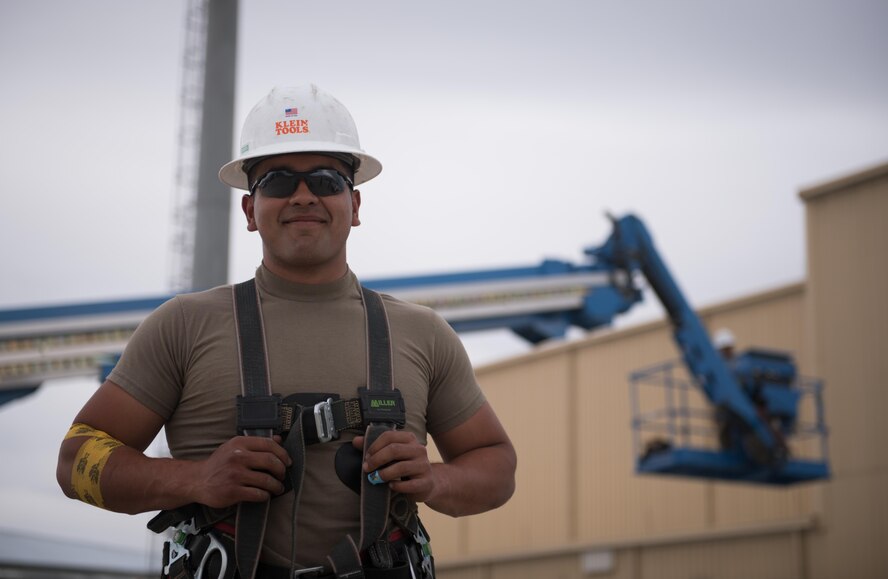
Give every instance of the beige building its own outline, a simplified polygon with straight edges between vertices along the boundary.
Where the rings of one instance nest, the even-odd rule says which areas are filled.
[[[831,479],[786,487],[635,474],[628,375],[637,369],[678,356],[666,321],[658,321],[619,331],[596,333],[582,340],[541,348],[531,354],[477,369],[479,380],[511,435],[519,453],[516,494],[505,507],[484,515],[455,520],[426,511],[441,579],[554,578],[637,579],[871,579],[888,577],[888,312],[888,164],[799,192],[807,215],[807,280],[700,310],[707,328],[731,327],[741,349],[753,345],[792,352],[802,374],[823,378]]]

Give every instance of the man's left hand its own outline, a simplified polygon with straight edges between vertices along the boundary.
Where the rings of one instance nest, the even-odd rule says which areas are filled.
[[[389,431],[382,434],[370,447],[366,452],[363,467],[364,475],[377,471],[381,479],[388,484],[392,490],[406,495],[415,502],[425,502],[433,495],[436,483],[431,463],[429,460],[426,446],[419,442],[414,433],[407,431]],[[353,441],[353,447],[363,450],[364,436],[357,436]]]
[[[435,433],[433,441],[444,462],[430,463],[427,450],[411,431],[386,431],[367,449],[363,468],[365,475],[378,470],[379,477],[388,483],[391,489],[404,494],[416,502],[423,502],[432,509],[454,517],[480,513],[499,507],[507,501],[514,492],[517,458],[511,442],[489,403],[485,402],[472,417],[447,431]],[[357,436],[353,443],[356,448],[363,449],[364,436]]]

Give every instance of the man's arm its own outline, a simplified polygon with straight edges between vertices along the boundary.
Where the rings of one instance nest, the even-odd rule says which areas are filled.
[[[113,382],[106,381],[79,412],[74,422],[85,424],[106,433],[124,444],[112,452],[101,474],[99,481],[105,509],[132,514],[154,510],[169,509],[196,502],[213,507],[227,507],[242,501],[260,502],[283,491],[284,470],[290,459],[278,442],[271,439],[251,437],[235,437],[223,444],[206,460],[194,461],[147,457],[144,452],[164,424],[163,418],[142,404]],[[62,441],[57,468],[57,482],[68,497],[77,498],[72,489],[72,470],[77,454],[87,437],[78,436]]]
[[[515,484],[516,454],[511,442],[489,403],[485,403],[473,416],[455,428],[433,437],[444,463],[430,463],[425,445],[419,443],[413,433],[405,431],[387,431],[368,449],[364,467],[366,474],[378,470],[381,478],[389,484],[392,490],[403,493],[418,502],[425,502],[431,509],[456,517],[484,512],[501,506],[513,495]],[[363,444],[363,437],[356,437],[354,444],[360,448]]]

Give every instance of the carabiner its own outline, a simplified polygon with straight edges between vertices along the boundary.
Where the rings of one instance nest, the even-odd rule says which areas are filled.
[[[209,538],[210,542],[196,570],[195,579],[221,579],[226,576],[228,561],[227,553],[224,546],[211,532],[206,535]],[[204,576],[211,556],[217,552],[221,555],[221,564],[219,574],[215,577]]]

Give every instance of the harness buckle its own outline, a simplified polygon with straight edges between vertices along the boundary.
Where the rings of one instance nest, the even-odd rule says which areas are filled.
[[[406,416],[404,400],[399,390],[395,389],[383,391],[373,390],[363,387],[358,389],[362,413],[365,423],[377,422],[393,424],[398,428],[403,428],[406,423]]]
[[[335,427],[332,406],[333,398],[328,398],[327,400],[314,405],[314,416],[318,439],[322,444],[339,438],[339,433]]]
[[[429,578],[434,578],[434,573],[433,556],[430,542],[423,525],[419,522],[413,537],[418,547],[422,558],[420,566],[424,577]]]
[[[190,552],[186,546],[186,541],[188,537],[197,533],[193,519],[189,519],[179,523],[174,529],[173,535],[165,541],[167,545],[168,560],[164,562],[164,566],[163,571],[164,575],[171,575],[171,569],[176,566],[178,560],[190,557]]]
[[[281,395],[275,394],[268,396],[246,396],[238,395],[236,400],[237,408],[237,429],[240,434],[247,434],[255,430],[272,430],[276,435],[281,432],[283,421],[281,410]]]

